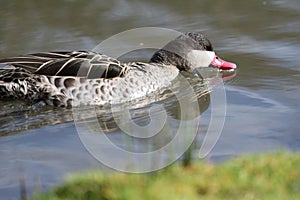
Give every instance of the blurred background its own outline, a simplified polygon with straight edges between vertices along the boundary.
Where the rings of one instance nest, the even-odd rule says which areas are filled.
[[[207,35],[213,44],[216,52],[224,59],[237,63],[238,69],[237,76],[225,83],[227,98],[227,111],[225,125],[220,138],[209,158],[218,162],[238,155],[286,149],[292,151],[300,151],[300,108],[299,104],[300,90],[300,9],[298,0],[257,0],[247,1],[225,0],[221,1],[211,0],[191,0],[187,1],[171,0],[162,1],[154,0],[114,0],[110,1],[98,0],[60,0],[45,1],[29,0],[25,1],[1,0],[0,17],[0,58],[42,51],[67,50],[90,50],[107,38],[120,32],[139,27],[163,27],[182,32],[191,31],[199,31]],[[60,182],[66,173],[99,167],[99,163],[88,154],[78,139],[70,111],[58,109],[51,109],[39,114],[25,109],[20,103],[0,102],[0,197],[4,199],[15,199],[19,197],[20,174],[25,176],[27,190],[46,189]],[[44,125],[40,119],[49,121]]]

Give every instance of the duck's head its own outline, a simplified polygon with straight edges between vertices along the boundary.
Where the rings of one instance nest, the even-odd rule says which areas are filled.
[[[218,57],[213,50],[212,44],[203,34],[194,32],[190,32],[183,34],[178,37],[174,40],[170,42],[165,46],[154,54],[149,62],[176,66],[180,70],[191,71],[199,67],[206,67],[211,66],[216,67],[220,69],[226,70],[235,69],[237,66],[233,63],[225,61]]]

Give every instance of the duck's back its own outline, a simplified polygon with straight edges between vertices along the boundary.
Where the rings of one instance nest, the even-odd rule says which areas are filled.
[[[31,54],[15,57],[0,60],[0,64],[8,64],[15,67],[24,69],[33,74],[45,75],[50,76],[73,76],[91,78],[111,78],[120,76],[123,76],[126,71],[121,63],[117,60],[107,56],[106,55],[88,51],[60,51],[58,52],[48,52]]]
[[[4,68],[0,69],[0,92],[1,98],[8,99],[12,98],[17,99],[24,99],[33,102],[43,101],[47,104],[58,106],[63,106],[83,104],[103,105],[109,103],[119,103],[144,96],[160,88],[170,84],[170,80],[175,78],[178,74],[178,70],[171,66],[163,66],[155,64],[139,63],[121,63],[117,60],[104,55],[93,52],[81,51],[65,51],[63,52],[54,52],[30,54],[23,56],[9,58],[0,60],[0,63],[8,65]]]

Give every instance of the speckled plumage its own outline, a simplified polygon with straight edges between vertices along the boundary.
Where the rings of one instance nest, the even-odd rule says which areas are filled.
[[[55,52],[43,53],[48,59],[36,56],[35,54],[3,60],[0,62],[13,65],[9,68],[0,69],[0,96],[4,99],[24,99],[31,102],[35,102],[44,101],[46,104],[58,106],[67,106],[83,104],[86,105],[99,105],[120,103],[144,96],[162,87],[170,85],[170,81],[178,75],[178,70],[173,66],[164,66],[160,64],[150,64],[137,62],[129,63],[121,63],[117,60],[104,55],[93,52],[79,51],[81,52]],[[29,68],[28,63],[34,61],[36,66]],[[77,70],[70,71],[66,71],[66,68],[77,68]],[[72,67],[67,64],[73,64],[70,60],[77,61]],[[54,59],[49,57],[56,54]],[[23,65],[28,67],[20,68]],[[36,64],[40,62],[39,66]]]
[[[166,45],[163,49],[159,50],[154,54],[149,63],[134,62],[128,63],[122,63],[115,59],[99,53],[87,51],[69,51],[38,53],[4,59],[0,60],[0,64],[5,64],[5,67],[0,68],[0,99],[22,99],[33,103],[42,101],[49,105],[61,106],[93,105],[100,105],[120,103],[143,97],[163,87],[168,87],[176,77],[180,70],[190,71],[197,67],[193,63],[197,63],[201,65],[198,60],[190,60],[193,56],[188,56],[193,50],[200,51],[213,51],[211,44],[201,33],[187,33],[180,36]]]

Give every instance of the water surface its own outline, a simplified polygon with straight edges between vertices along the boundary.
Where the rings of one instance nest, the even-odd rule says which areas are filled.
[[[4,57],[41,51],[82,49],[92,49],[103,40],[115,34],[132,28],[153,26],[168,28],[183,32],[190,31],[200,31],[206,34],[212,42],[217,53],[226,60],[235,61],[238,65],[237,76],[225,82],[227,106],[226,121],[220,138],[207,159],[217,162],[239,155],[285,149],[298,152],[300,148],[300,109],[299,105],[300,83],[299,57],[300,47],[300,11],[297,0],[259,0],[238,2],[233,0],[215,1],[208,0],[174,1],[136,1],[114,0],[109,3],[105,1],[89,1],[77,0],[53,1],[45,3],[31,0],[25,1],[5,1],[1,2],[0,17],[0,56]],[[46,107],[34,109],[23,102],[0,102],[0,178],[0,196],[5,199],[15,199],[19,197],[19,177],[25,176],[28,191],[48,188],[59,183],[65,175],[71,172],[95,168],[109,169],[98,163],[85,149],[78,138],[71,109]],[[199,104],[202,109],[199,133],[196,145],[200,145],[208,126],[211,112],[209,93]],[[171,99],[164,101],[175,129],[178,124],[176,116],[178,105]],[[110,136],[111,140],[122,147],[129,148],[122,135],[115,130]],[[153,141],[135,146],[135,151],[144,151],[150,148],[159,148],[161,143]],[[135,115],[141,124],[147,124],[147,109],[156,104],[151,103]],[[135,55],[131,58],[144,60],[151,56],[146,52]],[[101,121],[109,122],[109,119],[102,115]]]

